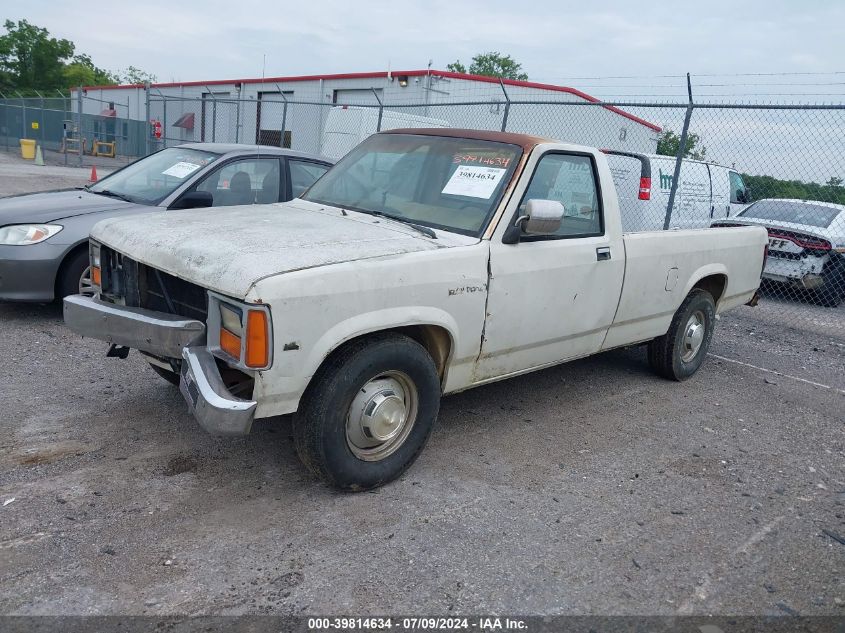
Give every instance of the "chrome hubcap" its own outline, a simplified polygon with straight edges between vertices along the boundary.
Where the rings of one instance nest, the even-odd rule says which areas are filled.
[[[690,317],[685,327],[682,348],[682,361],[689,362],[696,357],[703,343],[706,328],[704,315],[702,311],[696,311]]]
[[[347,416],[346,429],[347,444],[354,455],[360,459],[367,461],[378,461],[385,458],[397,450],[407,438],[416,420],[418,404],[418,395],[416,387],[407,375],[398,371],[389,371],[370,380],[359,390],[352,402]]]
[[[91,269],[90,266],[85,269],[80,278],[78,288],[80,294],[87,296],[93,296],[95,292],[94,286],[91,277]]]

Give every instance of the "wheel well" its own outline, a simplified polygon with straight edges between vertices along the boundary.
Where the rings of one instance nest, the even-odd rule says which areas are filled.
[[[406,335],[422,345],[433,359],[441,381],[443,380],[452,348],[452,339],[450,333],[445,328],[435,325],[421,324],[389,328],[359,335],[346,341],[333,350],[324,360],[321,366],[331,357],[335,355],[338,351],[351,343],[375,334],[394,332]]]
[[[83,251],[88,252],[88,242],[86,241],[74,247],[67,252],[63,258],[57,270],[56,276],[54,280],[54,293],[58,298],[59,292],[59,285],[66,268],[70,260],[81,252]]]
[[[723,274],[714,274],[703,278],[696,282],[693,288],[700,288],[710,293],[717,305],[723,294],[727,283],[727,277]]]

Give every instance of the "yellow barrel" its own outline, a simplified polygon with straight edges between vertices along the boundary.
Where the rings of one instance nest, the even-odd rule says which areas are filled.
[[[23,159],[29,159],[31,160],[35,158],[36,150],[36,141],[31,139],[20,139],[20,143],[21,155]]]

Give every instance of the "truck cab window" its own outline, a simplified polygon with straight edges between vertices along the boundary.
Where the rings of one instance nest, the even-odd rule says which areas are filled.
[[[569,237],[599,235],[603,233],[602,211],[596,185],[596,179],[591,159],[586,156],[563,154],[547,154],[540,160],[527,190],[520,204],[520,213],[524,210],[526,204],[529,199],[553,200],[561,203],[565,209],[563,221],[555,236]]]

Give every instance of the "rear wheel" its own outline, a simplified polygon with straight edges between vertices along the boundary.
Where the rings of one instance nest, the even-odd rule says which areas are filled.
[[[708,292],[701,289],[693,289],[676,312],[666,334],[651,341],[648,346],[648,360],[651,367],[656,373],[670,380],[682,381],[692,376],[702,364],[711,343],[715,321],[715,302]]]
[[[814,291],[814,299],[817,304],[827,307],[838,307],[845,299],[845,271],[842,266],[834,268],[829,265],[830,269],[823,272],[823,277],[824,283],[822,287]]]
[[[404,335],[385,333],[352,342],[331,356],[314,377],[301,403],[293,424],[294,438],[298,455],[308,468],[334,486],[346,490],[359,491],[378,487],[398,477],[415,461],[430,435],[439,410],[440,388],[438,373],[431,356],[419,343]]]

